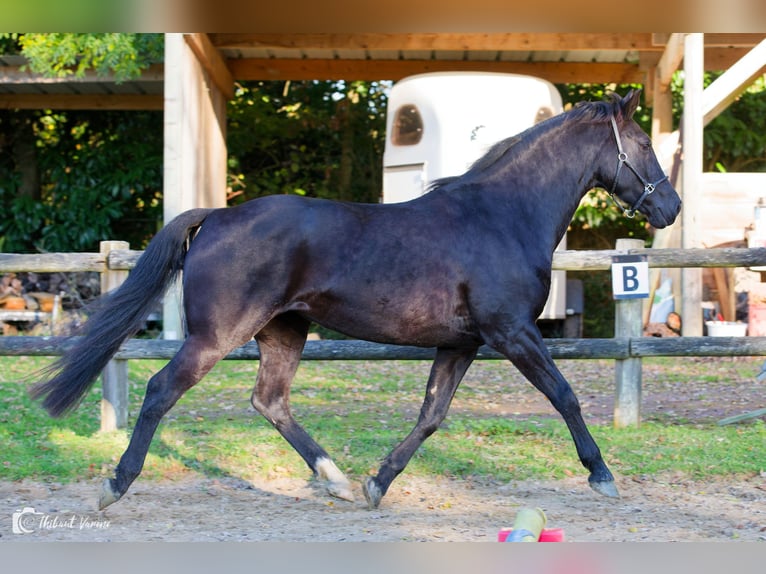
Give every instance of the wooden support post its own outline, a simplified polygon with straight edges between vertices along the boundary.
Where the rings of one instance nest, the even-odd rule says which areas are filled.
[[[103,392],[101,404],[101,431],[111,431],[127,428],[128,412],[128,365],[126,359],[112,359],[102,373],[102,386]],[[101,275],[101,290],[102,294],[117,288],[124,282],[128,275],[128,271],[112,270],[108,269],[108,256],[110,251],[118,249],[125,250],[129,249],[129,243],[122,241],[101,241],[100,246],[100,253],[107,258],[106,269]]]
[[[700,239],[700,218],[703,204],[702,191],[703,149],[703,109],[704,51],[704,35],[700,33],[686,34],[684,41],[684,107],[682,123],[683,132],[682,193],[683,207],[681,211],[682,231],[681,248],[688,249],[702,247]],[[682,292],[681,311],[682,321],[682,335],[687,336],[702,336],[702,269],[683,268],[681,274]]]
[[[165,37],[164,80],[164,148],[163,215],[165,224],[186,210],[199,207],[221,208],[226,206],[227,153],[226,140],[226,98],[233,93],[233,83],[226,64],[205,34],[166,33]],[[175,283],[168,289],[163,307],[163,334],[166,339],[184,339],[184,326],[182,317],[180,284]]]
[[[637,427],[640,423],[640,415],[642,376],[642,360],[638,358],[616,359],[615,366],[615,393],[614,426],[618,428],[627,427]],[[616,301],[615,338],[626,338],[641,337],[643,333],[642,299],[624,299]],[[644,240],[637,239],[618,239],[616,245],[618,251],[644,248]]]

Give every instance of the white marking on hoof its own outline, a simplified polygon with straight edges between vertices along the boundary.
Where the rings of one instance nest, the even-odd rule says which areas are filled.
[[[111,479],[105,479],[102,484],[102,491],[99,500],[98,504],[99,510],[103,510],[108,506],[119,500],[122,497],[112,489]]]
[[[369,509],[374,509],[378,507],[382,498],[382,493],[379,487],[372,477],[368,477],[363,485],[363,492],[368,505]]]
[[[327,458],[318,459],[315,466],[318,478],[326,482],[325,486],[329,494],[340,499],[352,502],[354,501],[354,496],[351,489],[351,484],[347,478],[337,467],[333,461]]]

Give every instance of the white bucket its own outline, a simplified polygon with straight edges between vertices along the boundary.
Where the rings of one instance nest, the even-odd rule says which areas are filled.
[[[720,321],[707,321],[706,323],[708,336],[729,337],[737,337],[746,335],[747,327],[747,323],[742,322]]]

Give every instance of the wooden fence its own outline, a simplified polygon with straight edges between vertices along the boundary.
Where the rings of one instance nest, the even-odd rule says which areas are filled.
[[[658,338],[641,336],[643,324],[639,300],[617,301],[617,329],[615,338],[597,339],[546,339],[546,343],[554,359],[615,359],[615,426],[636,426],[640,419],[641,375],[641,358],[658,356],[766,356],[766,337],[688,337]],[[660,249],[629,248],[625,249],[590,251],[561,251],[554,254],[553,269],[573,271],[610,269],[613,257],[619,255],[646,255],[650,268],[708,267],[750,267],[766,265],[766,248]],[[29,255],[0,253],[0,273],[24,271],[47,272],[95,271],[101,273],[104,292],[117,287],[143,252],[129,249],[126,242],[102,242],[100,253],[56,253]],[[170,359],[180,349],[181,341],[132,339],[125,342],[102,376],[103,393],[101,419],[102,431],[126,427],[128,415],[127,392],[127,361],[139,359]],[[434,349],[379,344],[362,341],[325,341],[307,341],[303,356],[303,360],[429,360],[434,358]],[[71,338],[59,337],[0,336],[0,355],[27,356],[59,356],[72,342]],[[247,360],[260,358],[256,342],[250,342],[226,356],[230,360]],[[481,347],[478,360],[503,359],[501,355],[487,347]]]

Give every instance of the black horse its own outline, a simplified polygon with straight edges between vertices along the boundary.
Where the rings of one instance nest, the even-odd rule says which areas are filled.
[[[647,136],[632,119],[640,94],[634,90],[624,98],[614,95],[607,101],[582,104],[495,145],[462,176],[440,180],[425,196],[399,205],[357,204],[289,196],[263,197],[232,208],[190,210],[175,218],[154,237],[123,286],[108,296],[86,324],[80,341],[53,365],[48,375],[30,391],[54,417],[73,409],[124,340],[136,332],[169,283],[182,271],[187,334],[181,349],[165,367],[150,379],[131,440],[112,477],[104,482],[100,503],[101,509],[121,498],[140,473],[157,424],[178,399],[228,353],[255,337],[262,357],[251,402],[297,451],[333,496],[352,500],[350,483],[327,454],[292,417],[288,395],[312,321],[361,340],[437,348],[419,418],[412,432],[385,458],[376,477],[368,477],[362,489],[370,507],[377,507],[393,481],[427,437],[439,428],[461,379],[483,343],[503,354],[550,400],[568,426],[592,488],[607,496],[618,496],[614,480],[584,422],[576,395],[554,364],[536,325],[549,291],[552,256],[584,194],[593,187],[607,188],[629,217],[640,211],[658,229],[673,223],[680,209],[681,200],[662,172]]]

